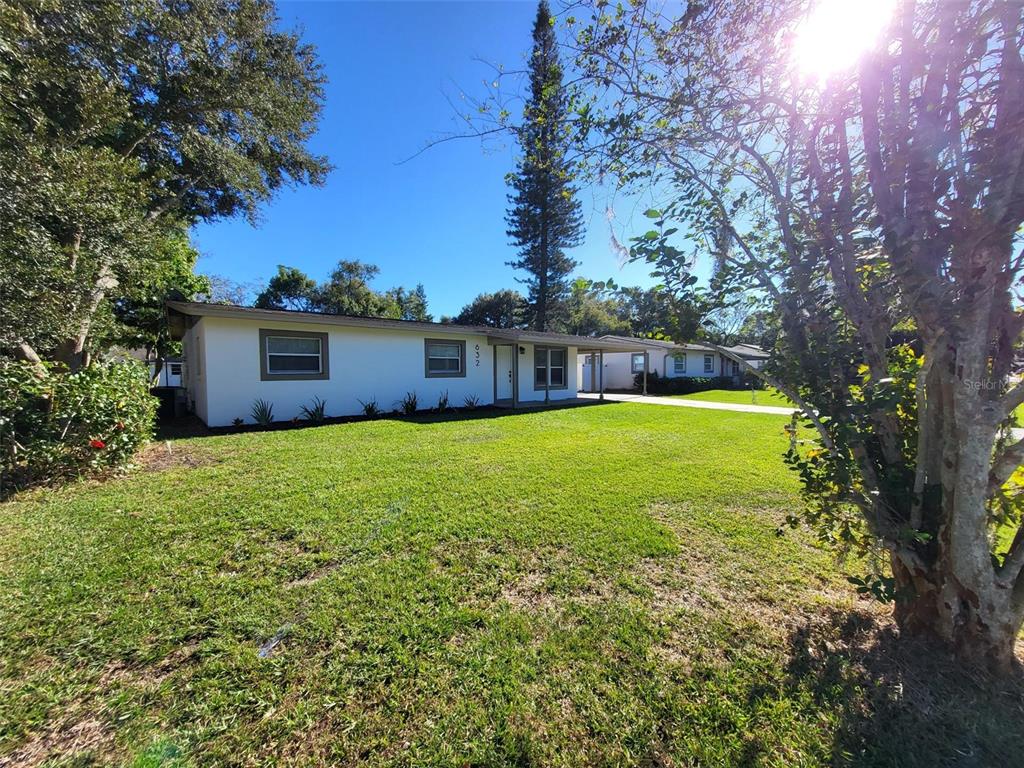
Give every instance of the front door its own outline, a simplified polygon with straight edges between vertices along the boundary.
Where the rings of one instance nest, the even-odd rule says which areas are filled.
[[[513,396],[513,347],[508,345],[500,345],[495,347],[495,353],[496,367],[495,371],[496,381],[496,399],[501,400],[511,400]]]

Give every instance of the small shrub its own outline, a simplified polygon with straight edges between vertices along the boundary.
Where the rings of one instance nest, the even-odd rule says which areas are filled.
[[[232,425],[237,428],[243,426],[245,422],[244,418],[240,417],[237,417],[232,420]]]
[[[133,361],[96,363],[72,374],[50,364],[35,365],[19,361],[0,363],[0,495],[5,496],[19,489],[127,465],[137,450],[152,436],[157,400],[149,394],[148,372],[142,364]]]
[[[468,410],[474,410],[478,408],[480,404],[479,398],[475,395],[469,395],[464,398],[464,408]]]
[[[273,421],[273,407],[271,403],[261,399],[257,399],[252,406],[251,415],[253,421],[257,424],[265,427],[271,425]]]
[[[418,399],[415,392],[408,392],[398,403],[400,412],[406,415],[413,415],[418,409]]]
[[[302,406],[301,411],[305,419],[312,424],[322,424],[326,419],[326,405],[325,401],[318,397],[314,397],[311,406]]]
[[[376,400],[372,398],[366,402],[359,400],[363,410],[363,414],[368,417],[375,418],[383,414]]]
[[[449,395],[446,389],[439,397],[436,408],[437,412],[444,413],[450,409],[449,399]]]

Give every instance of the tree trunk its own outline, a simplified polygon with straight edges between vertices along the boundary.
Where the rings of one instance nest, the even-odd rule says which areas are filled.
[[[891,559],[897,592],[893,616],[903,637],[922,640],[937,645],[965,664],[1002,673],[1016,666],[1015,646],[1022,616],[1007,605],[998,605],[1002,600],[983,597],[991,591],[983,586],[973,588],[962,583],[955,575],[937,567],[924,569],[920,566],[909,567],[897,553]]]
[[[77,328],[74,334],[60,343],[54,354],[55,359],[65,365],[70,371],[76,371],[86,366],[89,360],[86,344],[94,316],[107,292],[118,285],[109,264],[102,264],[83,308],[81,309]]]

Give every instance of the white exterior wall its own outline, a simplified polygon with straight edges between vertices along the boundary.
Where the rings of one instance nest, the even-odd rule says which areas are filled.
[[[392,411],[407,392],[416,392],[421,410],[435,406],[441,394],[447,390],[451,407],[461,406],[467,395],[475,395],[483,405],[493,402],[493,350],[482,335],[429,334],[423,331],[355,328],[316,324],[287,323],[204,317],[197,326],[205,360],[205,381],[198,379],[200,390],[205,383],[205,414],[198,393],[195,399],[197,414],[210,426],[228,426],[237,417],[251,423],[252,402],[260,398],[272,404],[275,421],[301,417],[301,406],[311,404],[315,396],[325,401],[328,417],[361,414],[364,403],[374,399],[383,411]],[[328,380],[261,380],[259,331],[263,329],[328,333]],[[466,377],[425,377],[424,341],[427,337],[466,341]]]
[[[717,353],[692,350],[685,350],[686,358],[686,369],[684,373],[676,373],[673,358],[675,353],[664,353],[661,366],[658,370],[658,374],[669,378],[686,377],[716,377],[721,375],[721,358]],[[706,372],[704,365],[705,355],[710,355],[712,359],[712,372]]]
[[[633,389],[635,375],[632,371],[632,353],[604,353],[605,390],[626,390]],[[582,355],[578,357],[577,368],[579,391],[591,391],[591,382],[590,365],[586,363],[587,355]],[[648,350],[648,373],[656,372],[661,373],[662,367],[659,362],[663,353],[660,351]],[[601,388],[601,378],[598,374],[595,392]],[[600,361],[600,355],[595,353],[594,357],[595,361]]]
[[[524,403],[535,402],[544,402],[545,394],[543,387],[534,389],[534,364],[535,344],[519,343],[519,347],[525,349],[525,353],[519,354],[519,401]],[[563,389],[552,388],[549,393],[549,401],[572,399],[576,397],[578,390],[577,351],[577,347],[568,347],[565,374],[568,386]],[[490,392],[485,402],[493,402],[493,392]]]
[[[712,352],[706,353],[701,350],[685,350],[686,358],[686,372],[676,373],[673,358],[676,353],[660,349],[650,349],[648,353],[648,373],[656,373],[660,376],[669,378],[696,377],[721,377],[723,359],[719,354]],[[633,389],[635,375],[632,371],[632,353],[617,352],[604,354],[605,389],[610,390]],[[577,369],[581,389],[590,391],[589,365],[585,365],[585,359],[581,356],[578,362]],[[713,370],[707,373],[704,368],[704,354],[712,355]],[[600,387],[600,378],[598,378],[598,387]]]

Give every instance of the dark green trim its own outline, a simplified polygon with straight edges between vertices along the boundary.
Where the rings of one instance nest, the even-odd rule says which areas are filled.
[[[271,329],[259,329],[259,353],[261,381],[290,381],[313,380],[329,380],[329,335],[325,333]],[[270,337],[315,338],[320,340],[321,359],[321,371],[317,373],[270,373],[268,369],[267,340]]]

